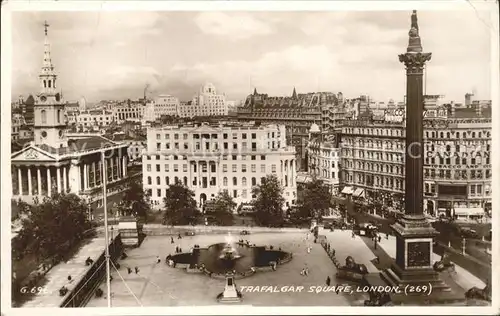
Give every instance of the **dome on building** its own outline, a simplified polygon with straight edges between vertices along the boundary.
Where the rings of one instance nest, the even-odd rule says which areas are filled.
[[[319,133],[320,131],[320,130],[319,126],[315,123],[313,123],[310,128],[309,132],[312,133]]]

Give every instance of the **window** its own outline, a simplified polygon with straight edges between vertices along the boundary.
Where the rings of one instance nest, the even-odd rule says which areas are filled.
[[[265,155],[261,155],[261,160],[266,160],[266,156]]]
[[[237,155],[232,155],[232,160],[237,160]]]
[[[241,166],[242,168],[242,172],[245,173],[247,171],[246,164],[242,164]]]
[[[256,172],[256,165],[255,164],[251,164],[251,172],[254,173]]]
[[[188,165],[187,164],[183,164],[183,172],[187,172],[188,170]]]
[[[161,168],[159,164],[156,164],[156,171],[159,172],[161,171]]]
[[[224,177],[223,180],[223,186],[227,186],[228,185],[228,181],[227,177]]]
[[[160,179],[159,175],[158,177],[157,175],[156,181],[157,185],[160,185],[161,184]]]
[[[252,185],[253,186],[257,185],[257,182],[255,177],[252,177],[251,181]]]
[[[477,185],[477,191],[476,189],[477,193],[478,194],[482,194],[482,185]]]
[[[157,197],[161,197],[161,189],[157,189]]]
[[[247,191],[248,190],[244,189],[242,191],[242,198],[246,198],[247,196]]]
[[[237,190],[233,190],[233,197],[236,198],[237,198]]]
[[[266,171],[266,165],[265,164],[261,164],[261,173],[265,173]]]
[[[246,187],[245,186],[247,185],[247,181],[246,177],[243,177],[242,180],[242,186]]]
[[[252,155],[251,158],[251,160],[256,160],[256,156],[254,155]]]
[[[178,172],[178,164],[174,164],[173,169],[174,167],[174,172]]]
[[[156,139],[159,140],[161,139],[161,134],[156,134]]]
[[[147,181],[148,185],[152,185],[152,178],[149,176],[148,175]]]
[[[234,164],[232,166],[232,172],[237,172],[237,166],[238,165]]]
[[[242,133],[242,139],[247,139],[247,134],[246,133]]]
[[[169,185],[169,177],[167,176],[166,175],[165,180],[166,185]]]
[[[256,133],[252,133],[251,136],[252,139],[256,139]]]
[[[234,150],[238,149],[238,144],[237,143],[233,143],[233,149],[236,149]]]
[[[233,185],[236,186],[237,184],[237,178],[235,177],[233,177]]]
[[[276,173],[276,165],[274,164],[272,164],[271,168],[272,166],[271,170],[272,168],[272,173]]]
[[[150,172],[151,172],[151,165],[149,164],[147,164],[147,171]],[[149,158],[149,157],[148,156],[148,158]]]
[[[46,124],[47,123],[46,118],[46,112],[47,111],[43,110],[41,112],[41,122],[42,124]]]

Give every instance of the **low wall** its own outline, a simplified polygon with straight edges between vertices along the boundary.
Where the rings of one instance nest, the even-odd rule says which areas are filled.
[[[235,226],[178,226],[150,225],[145,224],[143,228],[143,233],[149,236],[156,236],[175,235],[179,234],[183,235],[187,232],[193,232],[196,234],[228,234],[226,233],[239,234],[244,230],[253,233],[272,233],[281,232],[285,233],[302,232],[307,231],[307,228],[302,229],[298,228],[277,228],[257,227]]]
[[[104,249],[99,257],[92,265],[84,276],[80,279],[75,287],[70,290],[70,291],[59,307],[82,307],[86,305],[103,280],[106,276],[105,253]],[[110,260],[116,263],[123,251],[123,246],[119,233],[110,244],[109,248],[110,254]],[[55,293],[52,295],[59,295],[59,293]],[[111,270],[113,268],[110,262]]]

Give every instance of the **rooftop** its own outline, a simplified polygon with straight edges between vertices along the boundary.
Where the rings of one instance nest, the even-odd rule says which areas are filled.
[[[37,147],[47,152],[52,154],[63,155],[81,152],[94,150],[106,147],[117,145],[117,143],[106,138],[99,136],[90,136],[90,137],[79,139],[72,139],[68,140],[68,147],[59,148],[55,148],[51,146],[45,144],[37,145]]]

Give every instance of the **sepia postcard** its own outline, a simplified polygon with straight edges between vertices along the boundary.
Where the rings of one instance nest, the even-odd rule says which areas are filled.
[[[2,1],[2,91],[1,95],[2,311],[5,315],[58,314],[106,315],[367,314],[500,314],[498,259],[500,218],[494,210],[498,180],[494,151],[498,152],[499,62],[499,24],[498,1],[461,1]]]

